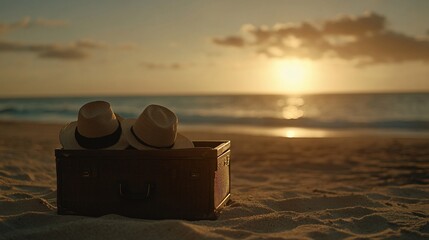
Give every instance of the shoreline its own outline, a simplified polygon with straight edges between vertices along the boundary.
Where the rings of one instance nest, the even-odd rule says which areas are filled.
[[[401,138],[429,138],[429,130],[423,131],[400,129],[361,128],[352,128],[336,129],[292,127],[273,127],[242,125],[208,125],[200,124],[191,126],[187,125],[181,126],[181,129],[188,131],[217,132],[259,136],[293,138],[351,138],[355,137],[358,138],[362,137]]]
[[[397,129],[380,129],[376,128],[348,129],[335,129],[313,128],[291,127],[275,127],[255,126],[245,125],[223,124],[216,125],[204,124],[198,124],[192,125],[179,123],[179,131],[188,132],[196,132],[210,134],[220,133],[221,134],[228,134],[267,137],[300,138],[363,138],[371,137],[384,138],[408,138],[412,139],[416,138],[421,139],[429,138],[429,129],[424,131]],[[54,126],[60,129],[66,123],[19,120],[8,120],[0,119],[0,124],[14,124],[31,125]]]

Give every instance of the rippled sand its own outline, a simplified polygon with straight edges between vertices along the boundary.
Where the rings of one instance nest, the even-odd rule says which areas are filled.
[[[56,176],[53,149],[59,146],[57,134],[61,126],[42,124],[1,122],[0,127],[0,239],[217,239],[395,239],[429,239],[429,139],[357,138],[344,138],[292,139],[231,134],[192,132],[184,133],[192,139],[228,139],[232,141],[232,199],[216,221],[148,220],[128,218],[112,214],[97,218],[77,216],[62,216],[56,214]]]

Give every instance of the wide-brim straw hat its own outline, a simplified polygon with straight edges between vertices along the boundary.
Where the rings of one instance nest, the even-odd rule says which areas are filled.
[[[127,148],[129,145],[123,133],[123,119],[114,113],[109,103],[104,101],[94,101],[86,104],[81,107],[78,114],[78,120],[67,124],[61,130],[59,136],[60,142],[64,149],[87,149],[118,150]]]
[[[178,119],[174,112],[163,106],[153,104],[148,106],[147,106],[137,119],[125,119],[123,122],[123,128],[124,134],[129,144],[133,147],[140,150],[151,149],[174,149],[193,148],[194,146],[193,142],[182,134],[177,132]]]

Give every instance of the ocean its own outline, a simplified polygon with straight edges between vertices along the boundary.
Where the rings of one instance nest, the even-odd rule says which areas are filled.
[[[429,137],[429,93],[373,93],[369,94],[325,94],[291,95],[209,95],[169,96],[110,96],[76,97],[13,98],[0,98],[0,120],[32,121],[50,123],[64,123],[76,120],[79,108],[88,101],[101,100],[110,102],[114,111],[125,118],[136,118],[148,104],[161,104],[171,109],[179,116],[179,129],[201,129],[215,131],[219,130],[240,133],[289,137],[317,137],[371,135],[390,135],[410,137]]]

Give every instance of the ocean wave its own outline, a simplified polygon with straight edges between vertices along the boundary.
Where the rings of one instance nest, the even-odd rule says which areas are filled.
[[[422,130],[429,131],[429,93],[399,93],[397,94],[354,94],[332,95],[309,95],[298,97],[291,97],[279,95],[242,95],[204,96],[161,96],[73,97],[0,99],[0,119],[64,123],[70,121],[76,121],[79,108],[88,101],[103,100],[110,102],[113,109],[116,113],[125,118],[137,118],[147,104],[158,104],[166,106],[173,110],[179,117],[180,124],[195,125],[199,124],[218,125],[237,125],[271,127],[292,127],[338,129],[353,129],[364,128],[375,129]]]
[[[7,107],[0,109],[0,116],[4,114],[15,115],[29,115],[48,114],[72,115],[76,117],[76,110],[72,109],[56,108],[32,108],[12,107]]]
[[[290,119],[278,118],[271,118],[267,117],[261,118],[236,117],[216,116],[209,116],[184,115],[180,116],[181,123],[188,124],[224,124],[247,125],[273,127],[293,127],[316,128],[341,129],[354,128],[373,128],[396,129],[402,129],[417,130],[424,129],[429,130],[429,121],[417,120],[388,120],[390,119],[367,122],[362,122],[339,119],[331,120],[321,120],[309,118]]]
[[[388,119],[368,121],[352,121],[348,119],[322,119],[303,117],[296,119],[292,119],[269,117],[253,117],[226,115],[216,115],[204,114],[204,115],[184,113],[178,113],[179,119],[181,124],[193,125],[204,124],[223,125],[221,124],[236,125],[261,126],[270,127],[292,127],[315,128],[340,129],[367,128],[396,129],[421,130],[429,130],[429,121],[421,120],[416,120]],[[76,110],[69,109],[37,108],[21,108],[7,107],[0,110],[0,119],[14,120],[28,120],[54,122],[75,121],[77,116]],[[118,112],[119,115],[126,118],[136,118],[139,113],[126,111],[127,112]]]

